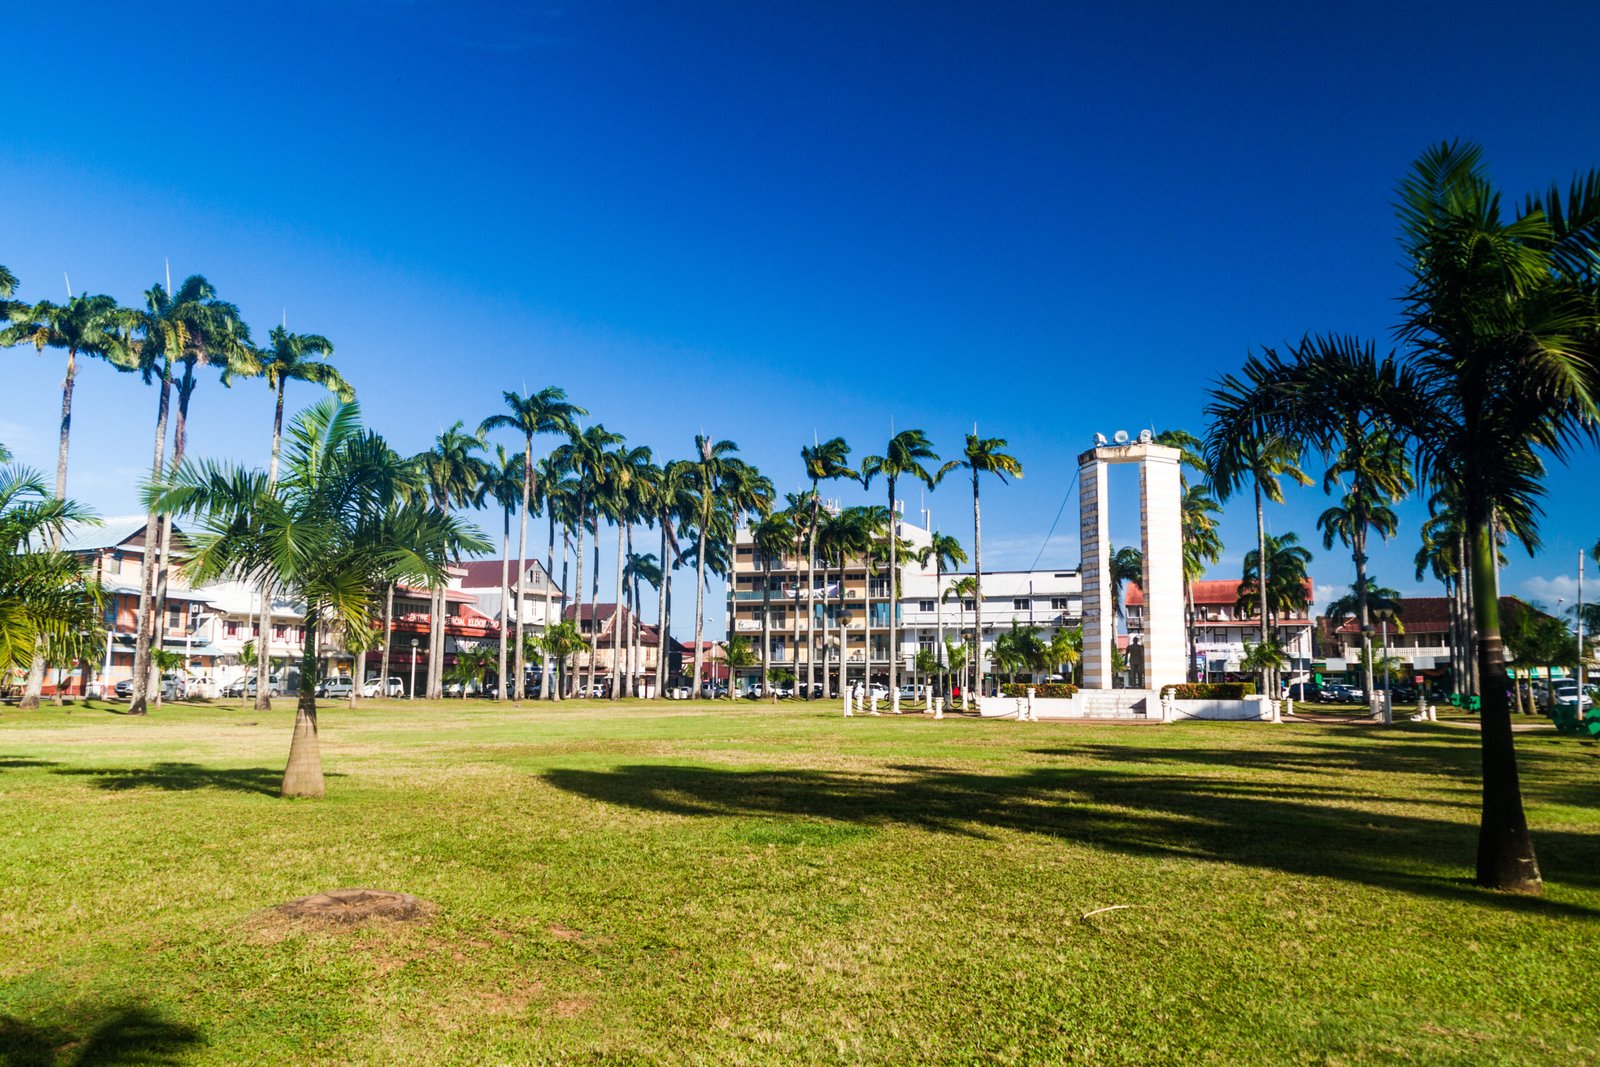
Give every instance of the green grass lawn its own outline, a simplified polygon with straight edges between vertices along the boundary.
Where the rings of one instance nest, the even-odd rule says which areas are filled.
[[[1599,1063],[1600,1051],[1600,747],[1546,734],[1519,735],[1525,795],[1548,887],[1542,900],[1497,896],[1469,885],[1476,821],[1477,734],[1447,725],[1226,724],[1088,726],[886,716],[845,720],[827,705],[402,704],[322,713],[325,800],[277,799],[292,711],[170,705],[142,721],[100,707],[0,712],[0,1059],[16,1063],[1189,1063]],[[431,920],[328,929],[279,921],[273,904],[346,885],[409,891],[437,905]]]

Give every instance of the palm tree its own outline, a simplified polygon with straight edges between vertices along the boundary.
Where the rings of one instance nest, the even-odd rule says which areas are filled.
[[[1485,886],[1539,893],[1542,882],[1522,806],[1507,697],[1495,560],[1497,528],[1513,530],[1531,552],[1537,545],[1537,510],[1546,453],[1561,460],[1582,440],[1592,439],[1600,412],[1600,312],[1593,264],[1600,249],[1600,171],[1576,178],[1569,189],[1530,197],[1508,220],[1476,146],[1446,143],[1423,154],[1399,189],[1401,243],[1411,276],[1398,331],[1422,386],[1396,406],[1396,423],[1412,432],[1421,479],[1456,493],[1464,520],[1482,702],[1483,800],[1476,876]]]
[[[935,588],[937,642],[935,648],[942,651],[945,646],[944,631],[942,618],[943,594],[943,574],[967,561],[967,557],[957,538],[934,531],[921,561],[924,566],[931,560],[934,566],[936,579]]]
[[[1300,545],[1296,534],[1290,532],[1278,537],[1266,537],[1266,580],[1261,582],[1260,550],[1251,550],[1244,556],[1243,574],[1238,593],[1237,609],[1244,615],[1254,614],[1265,603],[1268,614],[1266,621],[1269,634],[1276,640],[1276,622],[1283,614],[1306,608],[1310,601],[1305,587],[1308,583],[1308,567],[1313,557],[1309,550]]]
[[[281,478],[270,486],[267,472],[211,463],[185,463],[167,479],[146,489],[146,505],[164,515],[179,514],[193,519],[188,535],[191,551],[183,569],[194,585],[229,576],[256,585],[266,580],[304,603],[306,624],[302,652],[302,680],[291,748],[281,790],[283,796],[322,796],[323,788],[314,691],[317,677],[316,635],[321,625],[329,624],[349,634],[370,629],[374,593],[397,574],[438,586],[444,582],[446,557],[436,546],[449,543],[460,549],[486,550],[490,544],[439,508],[428,513],[431,530],[420,543],[399,543],[385,536],[384,511],[402,494],[405,466],[381,438],[361,428],[359,406],[327,397],[291,422]]]
[[[770,665],[771,657],[771,579],[773,558],[783,558],[794,543],[796,524],[794,513],[787,511],[776,511],[761,518],[752,528],[752,541],[755,552],[762,562],[762,621],[761,682],[763,694],[769,692],[771,681]],[[736,596],[731,602],[736,604]]]
[[[696,572],[696,616],[691,691],[698,694],[701,683],[703,652],[704,598],[708,546],[712,533],[714,510],[720,481],[726,476],[727,468],[738,448],[732,440],[713,441],[705,435],[696,435],[695,448],[698,459],[695,469],[695,491],[698,498],[694,525],[697,539],[695,550]]]
[[[0,673],[30,666],[39,650],[82,643],[82,635],[102,632],[99,586],[87,578],[81,560],[56,548],[68,528],[83,523],[98,523],[85,509],[70,500],[50,494],[39,474],[17,466],[0,466]],[[0,447],[0,463],[10,459]]]
[[[1329,603],[1324,612],[1332,627],[1336,628],[1349,618],[1360,619],[1361,603],[1365,602],[1370,618],[1387,619],[1396,623],[1398,633],[1401,620],[1402,600],[1398,591],[1378,585],[1370,576],[1365,579],[1365,589],[1361,589],[1353,584],[1349,591]]]
[[[1058,670],[1064,665],[1072,669],[1072,677],[1076,678],[1076,670],[1082,659],[1082,627],[1067,628],[1063,627],[1056,630],[1049,643],[1049,658],[1051,665]]]
[[[1286,433],[1278,420],[1284,407],[1278,384],[1284,379],[1276,354],[1269,350],[1260,357],[1250,356],[1239,376],[1225,375],[1208,391],[1211,399],[1205,410],[1210,421],[1205,440],[1211,484],[1218,500],[1224,502],[1248,483],[1254,490],[1259,554],[1269,561],[1263,501],[1284,502],[1282,479],[1287,478],[1306,486],[1312,481],[1298,466],[1302,450],[1300,442]],[[1260,645],[1270,644],[1267,584],[1259,585]],[[1272,680],[1269,676],[1262,679],[1269,690]]]
[[[821,511],[820,483],[825,480],[859,480],[861,474],[847,465],[851,448],[842,437],[835,437],[801,450],[801,456],[806,474],[811,478],[810,515],[806,525],[808,538],[806,594],[808,612],[814,629],[816,614],[810,606],[816,590],[815,571],[817,537]],[[806,680],[806,694],[809,699],[815,682],[809,653]]]
[[[1193,583],[1205,575],[1208,566],[1220,562],[1224,548],[1215,516],[1220,514],[1221,508],[1207,484],[1197,484],[1184,487],[1181,503],[1183,546],[1183,568],[1186,593],[1187,625],[1190,669],[1189,676],[1193,679],[1199,670]]]
[[[629,609],[637,619],[641,617],[642,608],[641,583],[646,584],[657,591],[658,598],[662,595],[663,583],[663,570],[656,556],[651,553],[630,553],[625,568],[626,581],[631,591]],[[635,628],[640,647],[633,660],[633,694],[639,696],[642,685],[642,623]],[[658,647],[658,664],[665,654],[664,637]]]
[[[500,615],[498,630],[497,687],[496,700],[507,700],[508,613],[511,608],[509,568],[511,517],[518,504],[519,495],[528,482],[524,468],[525,453],[507,453],[503,445],[496,445],[494,459],[484,465],[484,479],[481,489],[484,498],[493,500],[501,506],[503,523],[501,554]],[[522,675],[516,675],[516,698],[521,700]]]
[[[481,435],[464,433],[464,423],[459,420],[451,427],[439,434],[432,448],[415,458],[424,476],[432,505],[442,515],[449,516],[453,507],[477,507],[482,503],[486,464],[477,454],[485,448]],[[429,699],[441,699],[446,641],[448,573],[442,568],[439,578],[431,588],[429,654],[427,689]]]
[[[601,493],[602,509],[617,528],[616,583],[616,606],[613,613],[612,630],[611,695],[614,700],[622,693],[623,678],[622,641],[626,635],[631,646],[631,633],[625,633],[624,619],[621,613],[626,546],[629,528],[638,518],[638,495],[634,488],[635,478],[651,468],[651,449],[640,446],[635,448],[620,447],[608,454]]]
[[[1287,669],[1289,665],[1289,659],[1275,637],[1255,644],[1245,641],[1245,654],[1241,659],[1241,667],[1244,671],[1258,674],[1262,680],[1262,691],[1271,697],[1270,680],[1275,673]]]
[[[129,369],[132,358],[127,335],[127,315],[109,295],[69,294],[69,302],[60,306],[44,300],[32,306],[18,305],[7,312],[14,324],[0,332],[0,346],[30,343],[41,353],[46,347],[64,350],[67,355],[63,385],[55,491],[57,499],[65,499],[72,406],[79,353],[107,360],[122,369]],[[31,665],[26,688],[19,707],[30,708],[38,707],[44,671],[43,644]],[[52,532],[52,549],[59,548],[59,531]]]
[[[522,433],[524,439],[522,500],[518,560],[518,575],[515,592],[515,654],[516,700],[521,701],[526,667],[525,659],[527,646],[524,636],[524,581],[527,570],[527,530],[535,496],[539,493],[541,468],[532,458],[533,437],[537,434],[561,434],[569,437],[577,433],[577,419],[588,414],[588,410],[566,401],[565,390],[552,386],[524,396],[508,390],[501,395],[510,412],[491,415],[479,424],[480,435],[501,427]],[[550,608],[548,588],[553,576],[553,522],[551,545],[546,561],[546,620],[548,624]],[[553,699],[546,677],[543,687],[549,698]]]
[[[737,699],[738,691],[738,672],[756,665],[758,656],[744,637],[736,635],[729,638],[724,649],[724,662],[728,669],[728,690],[730,699]]]
[[[1143,557],[1141,549],[1130,547],[1116,548],[1112,547],[1108,551],[1109,573],[1108,577],[1112,596],[1114,618],[1125,618],[1126,612],[1123,601],[1123,588],[1127,583],[1140,584],[1143,580]]]
[[[973,599],[976,608],[977,575],[975,574],[962,577],[948,587],[940,600],[955,599],[958,604],[958,631],[965,633],[965,607],[967,599]],[[964,708],[967,704],[966,694],[971,687],[964,677],[962,683]],[[962,657],[970,663],[976,663],[976,654],[971,654]],[[951,667],[952,673],[959,673],[959,669],[952,658]]]
[[[973,659],[974,686],[981,684],[983,669],[982,654],[983,614],[981,544],[981,524],[979,500],[980,473],[991,473],[1004,483],[1008,475],[1021,479],[1024,473],[1019,460],[1003,451],[1008,446],[1005,438],[979,438],[975,432],[967,435],[962,459],[957,465],[971,472],[973,493],[974,537],[974,569],[975,639]]]
[[[861,468],[861,478],[864,488],[869,488],[872,478],[882,475],[887,485],[889,517],[889,570],[890,574],[888,622],[889,666],[889,688],[892,705],[898,710],[898,667],[901,654],[898,639],[900,572],[899,555],[900,521],[895,488],[900,477],[910,477],[920,481],[930,489],[934,488],[945,472],[954,467],[953,463],[930,472],[923,462],[936,464],[939,459],[925,433],[920,430],[908,429],[892,435],[883,455],[866,457]]]
[[[331,342],[321,335],[291,333],[283,324],[270,330],[268,345],[253,353],[261,374],[274,394],[274,409],[269,472],[269,482],[275,483],[278,469],[286,388],[289,381],[302,381],[322,386],[343,401],[354,400],[354,389],[328,361],[334,350]],[[272,626],[272,592],[264,587],[260,592],[259,630],[264,648],[268,645]],[[270,707],[268,679],[270,658],[263,654],[258,667],[256,709],[263,710]]]
[[[573,516],[576,527],[576,574],[570,597],[575,609],[574,618],[581,617],[584,570],[584,534],[602,477],[601,469],[610,450],[623,443],[623,436],[606,430],[600,423],[571,434],[568,441],[555,451],[562,468],[573,474],[575,495]],[[577,684],[577,671],[573,670],[569,676],[569,696],[573,691],[572,686]],[[598,620],[591,618],[592,623],[598,632]],[[592,673],[593,654],[592,649],[589,658]],[[594,521],[597,532],[598,516]]]
[[[130,320],[138,335],[137,364],[146,381],[159,380],[155,444],[151,475],[152,482],[160,481],[166,467],[165,451],[174,374],[179,363],[185,367],[180,404],[186,413],[187,398],[194,387],[193,369],[198,361],[220,362],[248,370],[248,333],[235,306],[217,299],[214,287],[201,275],[189,276],[176,290],[158,283],[146,292],[146,307]],[[170,518],[162,521],[152,510],[147,517],[145,550],[142,555],[139,607],[129,715],[146,714],[152,670],[151,649],[156,639],[162,614],[156,587],[158,568],[165,582],[164,539],[170,536]],[[180,460],[184,434],[176,434],[174,460]]]
[[[672,574],[683,561],[676,535],[682,523],[692,520],[699,502],[693,490],[698,477],[697,465],[689,461],[673,460],[664,465],[650,488],[648,496],[660,538],[661,578],[658,597],[658,634],[659,642],[655,692],[659,696],[665,693],[667,684]]]

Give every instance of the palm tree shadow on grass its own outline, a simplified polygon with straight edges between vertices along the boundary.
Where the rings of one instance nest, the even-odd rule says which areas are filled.
[[[78,1007],[68,1017],[52,1024],[29,1023],[15,1017],[0,1015],[0,1062],[17,1067],[109,1067],[113,1065],[162,1065],[183,1063],[190,1048],[203,1042],[199,1029],[169,1020],[160,1011],[142,1006]]]
[[[108,791],[120,791],[141,788],[153,788],[171,791],[187,791],[208,789],[279,796],[284,774],[282,768],[215,768],[187,762],[159,762],[146,767],[106,767],[64,768],[51,773],[67,776],[89,778],[96,788]],[[342,777],[335,773],[325,777]]]
[[[0,770],[26,768],[50,767],[58,765],[56,761],[19,758],[0,758]]]
[[[1541,913],[1600,916],[1598,909],[1541,899],[1497,894],[1473,887],[1466,876],[1476,831],[1475,820],[1436,818],[1440,802],[1416,802],[1411,812],[1373,811],[1371,789],[1347,788],[1334,769],[1326,781],[1288,782],[1246,776],[1193,773],[1150,774],[1102,764],[1092,766],[1042,767],[1004,776],[934,767],[892,767],[876,773],[845,774],[808,770],[742,770],[680,765],[630,765],[607,771],[555,769],[543,777],[558,788],[605,803],[684,816],[820,819],[865,825],[910,826],[941,834],[984,838],[996,830],[1028,832],[1130,856],[1207,860],[1303,876],[1328,877],[1403,892]],[[1600,836],[1573,833],[1541,834],[1563,858],[1558,879],[1584,888],[1600,888]],[[1150,763],[1175,755],[1169,748],[1141,750]]]

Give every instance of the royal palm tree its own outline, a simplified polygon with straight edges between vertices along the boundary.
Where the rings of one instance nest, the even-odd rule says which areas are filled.
[[[936,621],[937,640],[935,645],[937,657],[945,646],[942,611],[943,603],[943,575],[966,561],[967,557],[957,538],[934,531],[920,560],[924,567],[931,561],[934,565],[936,581],[935,586]]]
[[[489,416],[480,423],[479,432],[484,433],[503,427],[523,435],[524,476],[518,548],[518,574],[515,592],[515,654],[516,700],[521,700],[526,667],[525,657],[528,645],[524,637],[525,594],[524,582],[527,571],[527,529],[535,498],[539,493],[541,466],[532,459],[533,438],[539,434],[560,434],[570,437],[577,432],[577,419],[588,415],[587,410],[567,401],[564,390],[552,386],[524,396],[508,390],[501,395],[509,411]],[[547,586],[553,578],[553,524],[552,539],[546,562],[546,620],[548,624],[550,608]]]
[[[772,561],[787,555],[795,540],[796,520],[792,511],[776,511],[762,517],[751,528],[753,547],[762,564],[762,624],[761,677],[762,693],[769,693],[771,681],[771,591]],[[736,598],[731,602],[736,606]]]
[[[909,429],[893,434],[882,456],[868,456],[862,463],[861,478],[864,488],[869,488],[873,477],[882,476],[886,482],[889,514],[889,592],[888,635],[889,687],[892,704],[898,710],[898,667],[901,654],[898,639],[900,572],[899,554],[900,528],[900,513],[897,507],[896,486],[900,477],[912,478],[933,489],[947,470],[954,468],[954,463],[930,471],[925,464],[937,464],[939,459],[925,433],[921,430]]]
[[[1197,629],[1193,585],[1206,574],[1207,567],[1220,562],[1224,549],[1216,517],[1222,510],[1207,484],[1190,484],[1183,489],[1181,501],[1183,544],[1183,569],[1185,585],[1188,642],[1190,667],[1188,674],[1193,679],[1200,669],[1196,635]]]
[[[974,567],[975,640],[973,658],[974,685],[981,685],[983,669],[983,654],[982,649],[983,617],[981,542],[981,521],[979,495],[980,474],[987,473],[994,475],[1004,484],[1008,475],[1019,479],[1023,477],[1022,465],[1015,457],[1005,452],[1007,441],[1003,438],[980,438],[975,432],[966,436],[963,458],[956,464],[971,473],[973,491],[974,545],[973,559]]]
[[[129,346],[127,313],[108,295],[70,294],[67,304],[58,305],[45,300],[30,306],[16,305],[7,312],[13,324],[0,332],[0,346],[31,343],[39,353],[48,347],[66,351],[66,366],[63,384],[55,490],[55,497],[65,500],[72,407],[79,354],[105,359],[122,369],[130,369],[133,357]],[[43,645],[30,669],[20,708],[38,707],[44,671]],[[59,548],[59,530],[51,534],[53,550]]]
[[[698,466],[690,461],[672,460],[663,466],[649,493],[650,503],[659,535],[662,577],[658,598],[658,636],[659,642],[655,690],[658,697],[666,692],[669,665],[667,651],[669,644],[672,578],[674,572],[684,559],[679,549],[677,533],[685,522],[691,523],[699,502],[693,489],[698,479]]]
[[[630,553],[625,568],[625,579],[630,591],[629,609],[636,619],[642,619],[642,585],[648,585],[657,592],[658,597],[662,596],[663,570],[656,555],[651,553]],[[642,622],[635,627],[639,648],[633,655],[633,694],[638,696],[643,685]],[[664,638],[658,645],[658,662],[665,654]],[[662,690],[658,687],[656,691],[658,695]]]
[[[447,517],[454,507],[475,508],[482,504],[486,464],[478,454],[485,446],[481,435],[464,432],[464,423],[460,420],[440,434],[430,449],[415,458],[425,479],[433,507]],[[429,699],[440,699],[442,695],[447,617],[447,572],[441,571],[443,575],[431,588],[429,651],[427,690]]]
[[[1268,536],[1266,540],[1266,580],[1261,582],[1260,550],[1251,550],[1244,557],[1243,574],[1238,593],[1237,609],[1244,615],[1254,614],[1265,603],[1268,614],[1267,627],[1272,642],[1277,641],[1276,625],[1282,615],[1308,607],[1308,567],[1313,557],[1309,550],[1300,545],[1297,534],[1290,532],[1278,537]]]
[[[100,588],[88,578],[80,559],[56,547],[69,528],[84,523],[98,523],[84,508],[68,499],[51,494],[37,473],[8,463],[10,455],[0,450],[0,492],[0,672],[29,667],[40,650],[82,644],[82,636],[101,633]]]
[[[270,487],[267,472],[211,463],[185,463],[167,479],[148,488],[145,500],[158,513],[185,515],[191,549],[183,570],[195,586],[227,576],[257,585],[266,580],[303,604],[305,613],[301,685],[290,754],[281,789],[283,796],[322,796],[323,786],[314,691],[317,675],[316,634],[325,623],[347,633],[369,630],[376,591],[396,575],[438,586],[445,580],[445,556],[426,547],[449,541],[459,549],[486,550],[490,544],[440,508],[428,513],[433,532],[422,545],[393,542],[386,537],[385,510],[400,494],[405,465],[394,463],[393,451],[378,435],[362,430],[358,405],[329,397],[292,420],[280,479]]]
[[[501,579],[499,588],[500,602],[496,666],[497,676],[496,700],[507,700],[507,676],[509,613],[512,609],[509,573],[511,519],[528,479],[523,467],[525,454],[518,452],[508,453],[502,445],[496,445],[494,457],[484,465],[484,479],[481,488],[483,498],[499,504],[502,511]],[[516,675],[516,699],[521,700],[522,675]]]
[[[1396,422],[1413,433],[1420,476],[1431,486],[1447,486],[1458,496],[1466,530],[1482,704],[1483,800],[1476,875],[1484,885],[1524,892],[1541,892],[1542,881],[1522,806],[1506,690],[1495,560],[1497,529],[1513,529],[1531,552],[1537,545],[1537,511],[1546,454],[1562,459],[1581,441],[1593,439],[1600,414],[1600,313],[1594,265],[1600,252],[1600,170],[1581,175],[1568,188],[1530,197],[1507,217],[1476,146],[1451,143],[1428,150],[1398,190],[1401,243],[1410,276],[1398,332],[1423,386],[1396,406]]]
[[[853,481],[860,480],[860,473],[847,465],[851,447],[842,437],[835,437],[801,450],[801,456],[806,474],[811,478],[810,511],[805,530],[808,539],[806,593],[807,611],[811,613],[811,626],[815,628],[816,614],[809,605],[816,594],[815,571],[817,536],[822,510],[820,492],[820,482],[844,479]],[[814,683],[811,656],[807,654],[806,693],[809,700]]]
[[[1284,407],[1275,353],[1269,352],[1248,358],[1240,375],[1225,375],[1208,391],[1211,399],[1205,410],[1210,422],[1205,439],[1210,482],[1218,500],[1225,502],[1248,483],[1253,489],[1256,509],[1258,554],[1268,558],[1264,500],[1281,504],[1284,500],[1282,481],[1286,478],[1306,486],[1312,481],[1298,466],[1303,448],[1298,440],[1288,435],[1277,418]],[[1266,600],[1267,583],[1261,583],[1257,608],[1261,618],[1260,645],[1270,644],[1270,614]],[[1263,678],[1270,691],[1271,676]]]
[[[150,481],[160,482],[166,469],[166,443],[175,370],[181,365],[185,368],[183,408],[194,386],[193,370],[199,361],[222,362],[230,369],[248,370],[248,333],[235,306],[218,299],[214,287],[202,276],[194,275],[174,290],[170,283],[153,285],[145,294],[145,309],[136,313],[130,324],[137,334],[136,363],[146,382],[159,381],[154,455]],[[140,592],[129,715],[146,714],[152,670],[151,650],[160,626],[156,575],[165,571],[163,535],[170,535],[170,518],[164,521],[152,511],[148,515],[141,564]],[[180,459],[183,434],[179,433],[173,459]]]
[[[942,595],[941,600],[955,599],[958,604],[958,630],[964,637],[966,601],[972,598],[976,609],[977,575],[973,574],[960,578],[949,586]],[[963,708],[967,705],[966,694],[971,687],[969,682],[964,676],[962,680],[963,698]],[[963,657],[967,665],[976,665],[976,653],[970,653]],[[959,670],[952,659],[951,672],[957,674]]]
[[[694,551],[696,566],[696,610],[691,692],[699,694],[703,662],[704,593],[706,586],[706,568],[708,547],[711,537],[719,485],[739,446],[730,440],[714,441],[704,435],[695,435],[695,451],[698,458],[695,469],[695,492],[698,499],[694,523],[697,541]]]
[[[585,528],[589,523],[602,476],[602,466],[609,451],[624,442],[622,436],[607,430],[599,423],[571,435],[567,442],[556,449],[555,454],[561,467],[573,475],[575,492],[574,513],[577,534],[575,580],[570,593],[575,618],[581,622],[581,606],[583,593]],[[577,671],[573,670],[569,676],[569,696],[577,682]],[[598,635],[598,620],[590,619]],[[592,649],[588,658],[592,668],[594,654]],[[598,517],[594,521],[597,528]]]

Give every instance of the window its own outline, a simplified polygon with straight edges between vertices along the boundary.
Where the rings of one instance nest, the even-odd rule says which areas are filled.
[[[274,625],[274,638],[278,640],[286,639],[288,632],[288,627],[285,625]]]
[[[918,606],[918,610],[922,612],[932,612],[936,610],[935,602],[932,600],[920,600]]]
[[[962,602],[963,608],[964,610],[971,611],[975,610],[975,600],[971,598],[964,598]]]
[[[1069,599],[1066,597],[1052,597],[1050,604],[1052,610],[1063,611],[1069,610]]]
[[[237,637],[241,626],[237,620],[227,620],[225,624],[225,632],[227,637]]]
[[[1030,601],[1026,598],[1014,598],[1012,602],[1014,611],[1025,611],[1030,609]]]

